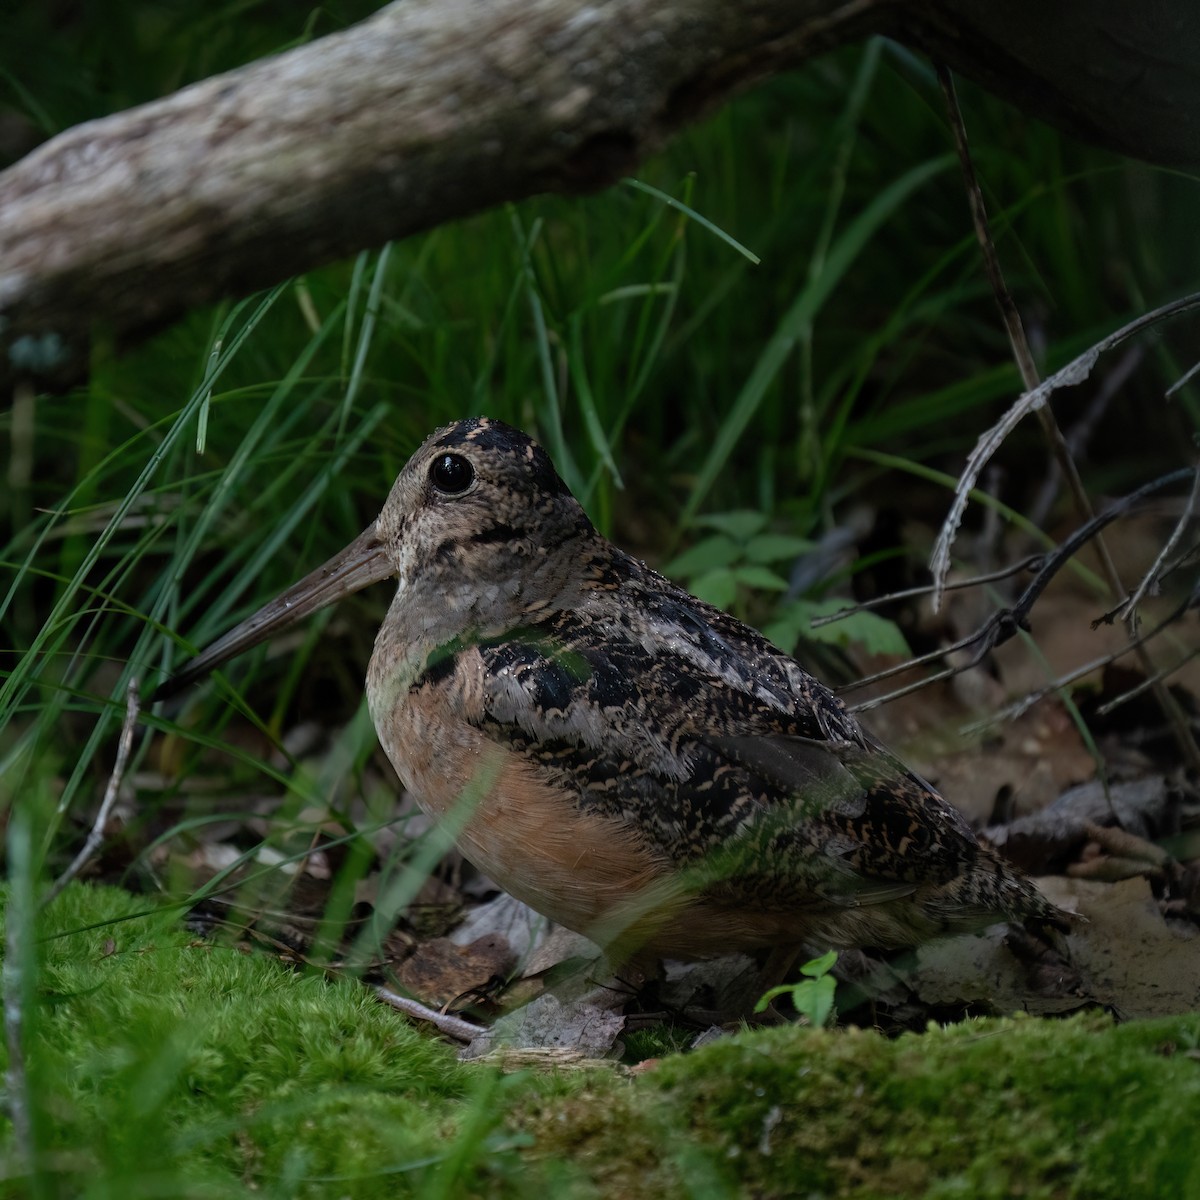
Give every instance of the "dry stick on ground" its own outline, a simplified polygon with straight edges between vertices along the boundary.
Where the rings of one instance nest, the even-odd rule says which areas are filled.
[[[402,996],[387,987],[377,985],[375,992],[380,999],[408,1016],[431,1023],[441,1032],[460,1041],[469,1043],[479,1036],[487,1032],[487,1028],[429,1007],[412,998]]]
[[[135,677],[130,679],[127,690],[125,716],[119,738],[116,758],[102,802],[84,845],[74,859],[55,881],[42,900],[42,908],[49,905],[86,864],[102,843],[107,822],[119,792],[127,766],[132,746],[134,727],[140,711],[139,681]]]
[[[616,0],[600,5],[578,0],[401,0],[349,29],[184,88],[169,97],[65,131],[0,175],[0,383],[28,372],[43,381],[69,382],[87,369],[88,329],[101,324],[118,346],[127,346],[198,305],[260,289],[364,249],[538,193],[585,193],[616,183],[676,132],[751,85],[820,53],[889,28],[897,0],[670,0]],[[906,0],[902,7],[938,11],[947,0]]]
[[[1065,874],[1074,878],[1107,880],[1114,882],[1138,876],[1177,883],[1182,869],[1167,851],[1147,839],[1117,827],[1084,821],[1082,831],[1089,840],[1097,844],[1104,853],[1098,857],[1068,864]]]
[[[1005,282],[991,235],[985,206],[968,148],[966,132],[950,72],[942,63],[936,68],[944,96],[964,179],[976,234],[982,251],[986,274],[1002,315],[1008,337],[1027,393],[1035,391],[1041,383],[1016,306]],[[1035,409],[1040,425],[1068,484],[1080,516],[1087,521],[1094,513],[1071,452],[1048,404],[1042,404]],[[1194,771],[1200,772],[1200,752],[1183,713],[1165,685],[1160,682],[1154,685],[1154,694],[1170,725],[1182,755]],[[1136,613],[1131,606],[1126,613],[1126,624],[1133,648],[1145,676],[1154,677],[1157,668],[1147,649],[1137,638]],[[1095,546],[1104,573],[1115,597],[1127,594],[1103,537],[1096,535]]]

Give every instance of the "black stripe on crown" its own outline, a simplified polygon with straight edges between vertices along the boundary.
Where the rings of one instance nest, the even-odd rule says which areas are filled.
[[[460,421],[448,427],[433,444],[440,449],[451,449],[475,446],[489,453],[504,455],[526,461],[528,473],[537,490],[551,497],[571,495],[569,490],[557,472],[551,460],[542,447],[521,431],[500,421],[483,417]]]

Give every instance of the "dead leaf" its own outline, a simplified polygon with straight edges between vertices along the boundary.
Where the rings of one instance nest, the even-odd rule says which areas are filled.
[[[523,1008],[499,1020],[492,1028],[469,1044],[459,1055],[464,1060],[476,1059],[500,1050],[539,1048],[576,1052],[588,1057],[601,1057],[613,1053],[625,1024],[624,1007],[629,998],[629,992],[617,986],[596,986],[585,976],[577,976],[559,993],[545,992]]]
[[[485,936],[463,947],[447,938],[438,938],[422,943],[394,972],[396,981],[406,990],[431,1007],[441,1007],[468,993],[484,989],[493,979],[504,977],[516,963],[516,958],[507,942],[499,936]]]
[[[1078,911],[1087,921],[1066,937],[1069,959],[1082,975],[1089,998],[1113,1008],[1123,1019],[1171,1015],[1200,1008],[1200,933],[1191,922],[1164,919],[1147,882],[1139,877],[1113,884],[1051,876],[1038,882],[1052,902]]]
[[[1075,990],[1078,982],[1076,976],[1045,981],[1040,989],[1035,982],[1028,967],[1007,946],[1009,931],[1005,925],[997,925],[979,934],[939,939],[915,950],[915,962],[908,983],[922,1003],[932,1008],[968,1007],[998,1015],[1025,1012],[1040,1016],[1072,1012],[1087,1003],[1088,997]]]

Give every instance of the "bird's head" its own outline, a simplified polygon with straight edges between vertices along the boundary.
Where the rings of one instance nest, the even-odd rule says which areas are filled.
[[[593,526],[556,471],[546,452],[525,434],[501,422],[482,418],[460,421],[436,431],[415,452],[398,477],[376,523],[375,535],[399,582],[398,599],[419,593],[421,603],[438,602],[455,610],[519,603],[532,588],[544,592],[555,587],[556,566],[573,540],[594,536]]]
[[[470,628],[498,628],[569,583],[573,568],[570,542],[595,538],[593,526],[556,471],[545,451],[525,434],[501,422],[481,417],[457,422],[435,431],[410,458],[395,482],[379,517],[352,544],[202,651],[159,689],[158,696],[173,694],[230,659],[316,611],[378,581],[395,577],[399,587],[392,607],[394,635],[439,633],[451,637]]]

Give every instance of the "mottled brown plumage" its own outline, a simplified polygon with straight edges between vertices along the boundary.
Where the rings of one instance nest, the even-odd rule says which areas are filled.
[[[688,958],[800,945],[896,947],[1005,919],[1059,924],[1062,914],[976,837],[955,809],[870,739],[831,691],[751,628],[693,597],[599,536],[538,445],[506,424],[478,418],[434,432],[403,469],[377,521],[351,547],[201,654],[174,682],[182,684],[318,607],[378,579],[394,577],[399,585],[367,670],[367,695],[380,740],[404,784],[428,813],[452,824],[465,857],[540,912],[605,944],[616,959],[636,953]]]

